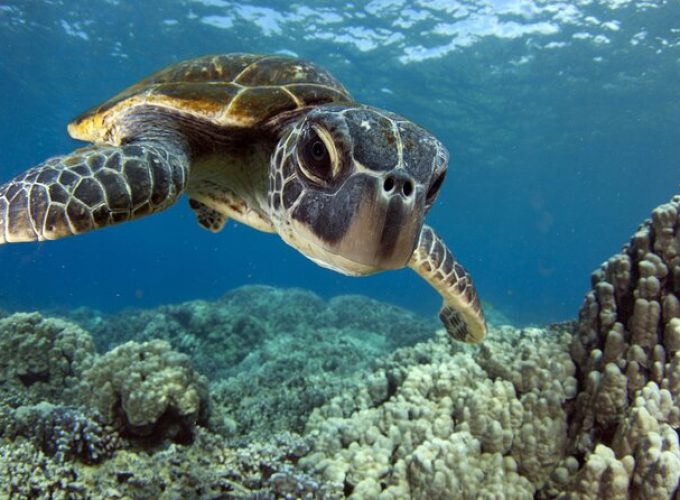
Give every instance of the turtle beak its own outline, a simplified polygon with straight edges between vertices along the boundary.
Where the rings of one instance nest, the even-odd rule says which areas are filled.
[[[402,268],[407,265],[415,249],[423,222],[424,212],[423,196],[418,194],[412,178],[400,172],[391,172],[384,176],[376,179],[373,195],[364,197],[349,227],[345,237],[340,241],[336,251],[356,262],[382,270]]]

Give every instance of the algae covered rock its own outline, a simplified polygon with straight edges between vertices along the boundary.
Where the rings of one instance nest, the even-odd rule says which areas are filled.
[[[76,325],[56,318],[45,318],[37,313],[16,313],[0,320],[0,393],[7,404],[15,405],[42,401],[63,402],[73,401],[77,393],[81,374],[92,364],[95,354],[94,346],[91,335]]]
[[[167,342],[157,340],[144,343],[128,342],[99,357],[89,369],[84,372],[83,377],[86,388],[83,393],[83,401],[96,407],[102,414],[106,422],[113,424],[122,431],[138,437],[168,438],[182,442],[190,442],[195,424],[206,421],[208,413],[207,380],[192,369],[190,360],[186,355],[173,351]]]

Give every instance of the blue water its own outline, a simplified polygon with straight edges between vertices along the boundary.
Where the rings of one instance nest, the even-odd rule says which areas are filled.
[[[0,0],[0,179],[4,181],[49,156],[65,153],[79,145],[66,135],[65,125],[77,114],[155,70],[179,60],[208,53],[231,52],[290,53],[321,63],[345,83],[357,100],[401,113],[436,133],[451,151],[451,166],[440,199],[428,218],[473,275],[482,299],[518,323],[541,323],[575,317],[593,269],[622,246],[651,209],[677,192],[680,175],[680,3],[676,0],[541,1],[537,0],[418,1],[376,0],[369,2],[235,2],[224,0],[141,2],[109,0]],[[232,223],[216,236],[198,227],[185,199],[175,206],[156,216],[62,241],[0,246],[0,308],[25,310],[86,305],[106,310],[216,297],[235,287],[253,283],[306,287],[326,297],[344,293],[361,293],[433,315],[441,299],[408,269],[360,279],[344,277],[316,266],[275,237]]]

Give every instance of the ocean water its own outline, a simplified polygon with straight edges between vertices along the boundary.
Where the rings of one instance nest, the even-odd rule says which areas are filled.
[[[358,101],[398,112],[434,132],[452,153],[449,171],[440,198],[427,218],[475,278],[481,299],[516,323],[543,323],[574,318],[589,286],[589,273],[619,248],[651,209],[677,192],[680,157],[680,63],[680,3],[675,0],[529,0],[317,2],[198,0],[131,2],[116,0],[0,0],[0,179],[4,181],[53,155],[66,153],[80,145],[67,136],[65,126],[73,117],[155,70],[183,59],[210,53],[245,52],[293,54],[321,64],[342,81]],[[47,243],[0,246],[0,308],[12,310],[91,307],[107,311],[218,297],[241,285],[260,284],[303,287],[326,297],[350,293],[364,294],[432,317],[441,303],[438,295],[408,269],[364,278],[348,278],[316,266],[275,237],[232,222],[217,236],[199,228],[184,198],[165,213],[77,237]]]

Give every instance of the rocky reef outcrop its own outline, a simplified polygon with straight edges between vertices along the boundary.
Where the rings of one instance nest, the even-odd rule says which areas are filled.
[[[653,210],[651,219],[644,222],[621,252],[607,260],[592,276],[592,288],[580,313],[578,329],[572,343],[571,353],[578,367],[580,390],[573,413],[570,434],[573,451],[585,457],[585,465],[578,479],[578,492],[598,492],[608,497],[623,496],[628,492],[639,498],[670,498],[676,490],[680,474],[680,448],[677,431],[680,426],[680,196]]]

